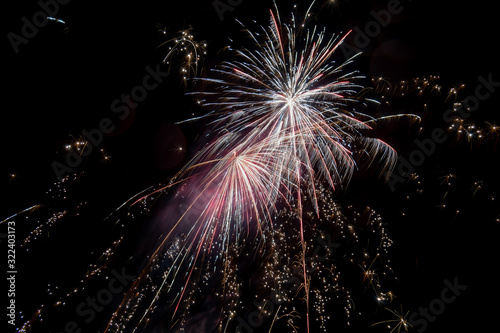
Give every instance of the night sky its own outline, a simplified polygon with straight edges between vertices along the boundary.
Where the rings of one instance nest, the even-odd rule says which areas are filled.
[[[98,250],[116,236],[113,229],[101,222],[128,198],[171,177],[195,154],[206,131],[205,120],[178,125],[174,123],[207,113],[188,93],[194,85],[184,84],[178,70],[174,67],[122,121],[112,109],[113,102],[142,83],[145,75],[157,69],[165,73],[169,67],[161,63],[167,52],[161,44],[179,31],[191,27],[195,40],[207,42],[207,53],[197,75],[208,76],[212,68],[232,55],[223,49],[226,45],[250,46],[235,19],[253,27],[253,21],[266,26],[274,2],[246,0],[219,15],[212,1],[131,1],[84,2],[74,0],[60,6],[52,16],[65,22],[49,21],[15,50],[8,37],[9,33],[22,34],[23,16],[32,21],[33,14],[41,10],[36,1],[5,2],[3,32],[3,108],[1,124],[2,160],[0,171],[2,206],[0,221],[40,202],[53,213],[84,201],[89,205],[82,215],[44,232],[28,255],[17,246],[17,311],[23,311],[24,318],[15,320],[18,328],[45,301],[44,290],[48,283],[70,289],[81,278]],[[450,138],[415,169],[420,179],[398,183],[394,191],[371,172],[356,172],[349,187],[336,193],[335,200],[341,205],[355,204],[372,208],[381,215],[392,240],[391,263],[397,281],[393,288],[397,298],[394,308],[414,312],[441,296],[446,280],[468,286],[433,322],[429,322],[425,332],[452,332],[460,329],[477,332],[492,332],[498,330],[495,320],[498,313],[498,239],[500,228],[497,132],[486,135],[492,124],[499,124],[500,87],[493,86],[489,95],[466,122],[482,129],[484,137],[473,140],[459,139],[449,133]],[[500,83],[498,36],[498,14],[493,2],[419,1],[401,0],[402,11],[362,47],[357,47],[362,53],[355,63],[367,86],[374,86],[380,76],[395,86],[401,81],[436,76],[442,92],[431,96],[420,125],[407,120],[392,121],[378,129],[378,134],[406,160],[415,148],[414,140],[428,137],[434,128],[449,128],[442,115],[452,104],[447,96],[452,88],[459,88],[458,101],[475,93],[481,77]],[[317,1],[311,21],[332,34],[362,28],[374,20],[370,13],[386,9],[388,1],[335,0]],[[55,198],[48,191],[58,180],[53,168],[54,162],[64,162],[66,146],[87,131],[97,128],[106,117],[116,126],[73,171],[86,174],[84,180],[68,187],[69,202]],[[74,308],[83,298],[84,292],[68,299],[68,309],[48,310],[47,322],[33,326],[33,332],[60,332]],[[383,325],[369,326],[388,317],[388,312],[376,302],[359,306],[379,314],[358,325],[338,327],[337,332],[391,332]],[[414,113],[422,104],[416,93],[398,97],[394,93],[382,97],[391,101],[391,107],[383,106],[375,112]],[[81,327],[83,332],[102,332],[112,310],[119,302],[118,298],[89,325]],[[130,239],[128,244],[136,255],[145,252],[148,244],[158,240],[154,236],[150,239]],[[16,225],[16,237],[18,246],[37,224],[25,226],[19,218]],[[138,235],[152,235],[153,227],[137,224],[127,230]],[[286,18],[295,2],[277,1],[281,15]],[[443,185],[445,175],[454,174],[449,188]],[[119,252],[116,267],[127,259]],[[355,47],[354,33],[345,42]],[[203,322],[202,311],[191,320]],[[88,288],[98,290],[99,282],[93,281]],[[1,248],[6,253],[6,238],[2,236]],[[383,93],[375,93],[370,97],[381,100]],[[298,1],[299,7],[306,7],[307,1]],[[17,331],[9,324],[7,333]],[[5,222],[0,232],[7,233]]]

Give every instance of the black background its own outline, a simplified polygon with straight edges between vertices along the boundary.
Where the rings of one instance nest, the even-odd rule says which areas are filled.
[[[208,54],[205,64],[211,66],[226,58],[217,51],[229,43],[228,38],[238,38],[240,29],[234,21],[267,23],[272,1],[244,1],[220,20],[211,1],[113,1],[99,2],[74,0],[60,7],[56,17],[65,21],[67,27],[51,21],[15,53],[7,37],[8,32],[20,34],[23,15],[29,18],[40,9],[35,1],[10,2],[3,5],[2,86],[1,138],[2,158],[0,177],[2,204],[1,219],[36,203],[57,179],[51,165],[54,160],[62,161],[62,148],[72,135],[77,136],[85,129],[95,128],[103,117],[112,117],[110,106],[112,101],[142,82],[146,66],[155,67],[164,57],[166,50],[158,47],[166,38],[157,32],[159,23],[171,33],[192,26],[196,39],[208,41]],[[400,281],[400,301],[413,311],[440,295],[445,277],[450,280],[456,277],[469,288],[425,331],[430,332],[453,331],[463,328],[473,331],[493,331],[498,308],[498,225],[483,197],[457,197],[454,205],[470,208],[458,221],[436,211],[431,193],[419,202],[405,203],[400,193],[372,193],[369,181],[354,181],[346,196],[379,209],[389,226],[395,243],[394,266]],[[479,75],[493,75],[493,80],[500,81],[498,66],[498,15],[494,2],[418,1],[402,1],[404,10],[363,49],[359,70],[366,76],[405,79],[426,75],[439,75],[444,85],[464,84],[473,91]],[[112,157],[105,173],[86,186],[104,210],[115,207],[140,190],[167,178],[181,166],[182,160],[167,167],[158,167],[163,154],[170,154],[171,146],[183,145],[190,151],[202,124],[185,125],[174,128],[173,122],[187,118],[200,111],[188,95],[174,70],[171,75],[140,104],[132,121],[121,134],[106,137],[102,146]],[[319,4],[318,24],[334,32],[346,31],[371,20],[369,11],[385,9],[385,1],[340,1],[335,4]],[[497,156],[493,154],[476,158],[474,154],[458,152],[456,157],[437,165],[431,160],[422,167],[422,174],[431,174],[439,168],[448,168],[473,180],[481,178],[489,181],[489,188],[496,190],[499,181],[496,176]],[[480,106],[480,119],[499,122],[497,92]],[[281,13],[288,13],[292,3],[278,2]],[[47,263],[38,263],[38,269],[51,266]],[[406,210],[407,218],[400,218],[400,210]],[[159,144],[163,138],[170,144]]]

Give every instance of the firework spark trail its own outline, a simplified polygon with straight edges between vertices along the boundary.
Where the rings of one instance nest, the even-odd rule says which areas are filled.
[[[198,79],[222,85],[221,91],[196,93],[200,95],[221,96],[215,101],[204,105],[217,107],[218,118],[211,122],[215,129],[215,138],[192,159],[178,175],[178,179],[186,179],[197,173],[202,176],[198,186],[202,190],[196,195],[187,197],[190,204],[188,210],[197,203],[203,193],[213,193],[200,214],[192,221],[184,220],[186,212],[179,219],[152,256],[144,272],[148,270],[176,228],[184,221],[191,226],[186,237],[184,251],[180,251],[174,262],[187,263],[186,280],[177,296],[174,314],[178,311],[196,266],[213,251],[219,260],[225,260],[230,242],[237,242],[246,221],[248,233],[253,222],[264,238],[263,229],[273,230],[271,220],[278,199],[283,198],[283,202],[297,201],[301,243],[303,279],[307,311],[306,315],[307,329],[309,333],[309,291],[305,255],[307,246],[304,234],[303,207],[303,188],[309,193],[318,216],[319,211],[314,180],[325,179],[332,188],[348,182],[356,166],[352,150],[355,144],[361,144],[370,158],[370,164],[381,155],[382,169],[390,169],[395,161],[395,151],[382,141],[365,136],[361,133],[371,129],[367,123],[374,119],[357,111],[348,104],[357,101],[355,95],[360,86],[352,82],[360,77],[354,72],[344,73],[344,67],[351,63],[353,58],[347,60],[339,66],[334,65],[332,57],[347,35],[328,39],[325,31],[296,29],[294,17],[291,25],[283,25],[279,17],[271,11],[270,27],[263,29],[263,37],[246,30],[256,45],[256,50],[243,49],[236,52],[241,61],[226,62],[214,71],[220,78]],[[142,273],[111,320],[110,324],[132,301],[132,295],[147,274]],[[180,268],[173,266],[167,271],[160,285],[170,290]],[[162,288],[156,292],[140,319],[139,325],[152,309]]]
[[[184,252],[180,253],[175,262],[183,262],[188,261],[188,255],[194,251],[189,268],[189,272],[175,307],[174,315],[178,310],[200,256],[202,249],[206,255],[213,251],[222,254],[216,256],[225,261],[225,250],[231,241],[237,242],[243,222],[247,222],[248,235],[250,231],[250,222],[254,220],[259,230],[264,224],[267,228],[274,210],[272,205],[278,196],[284,197],[279,191],[280,179],[276,179],[275,174],[268,171],[277,169],[273,164],[282,159],[283,152],[276,151],[274,147],[253,144],[248,147],[244,143],[232,148],[220,158],[209,153],[219,151],[214,149],[207,152],[203,151],[193,162],[185,168],[179,176],[188,178],[190,173],[194,172],[198,169],[204,169],[208,166],[208,170],[197,184],[202,190],[194,197],[188,209],[175,224],[152,256],[147,266],[150,267],[174,231],[184,220],[184,216],[205,192],[214,193],[205,204],[205,207],[195,221],[189,221],[192,226],[186,236],[185,244],[189,244]],[[131,288],[129,294],[122,303],[110,322],[109,328],[116,317],[120,315],[131,299],[131,295],[146,278],[148,274],[146,268]],[[230,148],[225,143],[232,143],[236,141],[234,134],[227,134],[228,137],[217,142],[217,147],[226,151]],[[168,285],[168,291],[173,283],[167,283],[168,278],[174,280],[179,269],[171,268],[164,277],[161,286]],[[157,299],[160,288],[149,304],[139,323],[140,324],[153,307]],[[202,158],[202,162],[194,163]]]
[[[31,212],[37,209],[42,206],[39,204],[37,204],[29,207],[19,212],[8,217],[1,221],[0,220],[0,224],[2,224],[12,219],[13,218],[26,212]]]
[[[275,177],[274,173],[269,171],[277,168],[273,165],[281,153],[273,148],[253,144],[248,147],[240,145],[233,149],[222,158],[218,160],[207,161],[200,164],[215,163],[200,184],[204,191],[209,190],[212,186],[216,186],[215,193],[207,204],[207,208],[197,222],[201,222],[197,232],[194,237],[195,240],[203,225],[203,231],[194,261],[196,262],[203,244],[208,242],[208,253],[212,251],[215,236],[219,234],[222,238],[219,247],[223,249],[227,248],[233,235],[239,235],[241,226],[246,220],[248,233],[250,232],[250,221],[255,221],[259,230],[261,230],[265,221],[271,221],[273,205],[279,195],[279,189],[281,185]],[[194,265],[191,270],[180,298],[176,307],[176,312],[190,279]]]
[[[353,95],[357,86],[351,82],[357,78],[354,73],[348,73],[332,79],[330,78],[353,60],[349,59],[339,67],[334,67],[331,63],[331,57],[349,33],[345,34],[341,39],[335,38],[325,41],[326,35],[325,31],[317,32],[315,27],[312,32],[306,31],[305,46],[302,50],[295,48],[300,44],[295,40],[298,34],[294,25],[281,25],[280,19],[271,12],[271,24],[268,30],[263,29],[266,40],[262,42],[248,30],[251,37],[257,46],[256,52],[245,49],[236,52],[244,61],[227,62],[217,72],[230,78],[225,80],[210,79],[210,82],[222,83],[226,85],[232,81],[238,82],[222,91],[223,99],[212,104],[222,108],[227,115],[221,117],[219,121],[227,121],[225,130],[233,131],[250,130],[246,137],[247,141],[268,140],[274,144],[277,150],[285,149],[289,151],[280,165],[288,165],[287,170],[294,170],[295,175],[283,174],[281,177],[294,185],[298,206],[301,240],[304,253],[306,248],[302,215],[302,203],[301,186],[306,186],[312,195],[316,211],[319,215],[313,180],[307,185],[301,183],[302,174],[305,170],[309,180],[317,179],[316,170],[319,176],[326,178],[332,187],[349,179],[355,166],[349,146],[355,139],[352,135],[358,135],[359,131],[370,127],[347,112],[341,111],[340,106],[354,99],[347,96]],[[385,168],[391,168],[394,163],[395,152],[382,141],[367,138],[363,138],[364,144],[370,148],[368,152],[373,160],[381,151],[387,160]],[[307,317],[307,330],[309,333],[309,297],[305,258],[303,257],[304,290],[306,295]],[[233,111],[236,107],[244,111],[244,115],[235,120]],[[284,141],[291,141],[290,145],[283,146]]]
[[[207,45],[205,41],[199,42],[195,40],[192,31],[192,27],[178,32],[178,35],[162,43],[159,47],[165,46],[169,49],[163,60],[163,63],[168,65],[170,71],[174,57],[175,56],[180,59],[179,63],[180,71],[184,83],[187,84],[188,77],[192,75],[197,75],[198,71],[198,67],[207,53],[206,48]],[[160,32],[165,35],[167,34],[166,29],[159,29]]]

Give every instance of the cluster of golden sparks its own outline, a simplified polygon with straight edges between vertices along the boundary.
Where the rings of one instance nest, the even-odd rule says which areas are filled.
[[[199,74],[199,68],[207,52],[207,45],[205,41],[200,42],[196,41],[192,32],[192,28],[179,31],[177,35],[162,43],[159,47],[167,47],[167,53],[162,62],[167,65],[170,71],[173,66],[178,69],[183,82],[187,85],[188,79]],[[158,30],[162,35],[167,35],[167,30],[164,28]]]

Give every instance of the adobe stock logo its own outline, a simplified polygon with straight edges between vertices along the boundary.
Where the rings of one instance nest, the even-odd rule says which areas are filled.
[[[237,319],[238,325],[235,330],[236,333],[254,333],[264,322],[265,318],[275,315],[276,310],[281,304],[285,302],[285,298],[275,290],[273,290],[269,299],[265,300],[260,303],[256,301],[252,303],[255,307],[255,310],[249,313],[245,320],[241,315]],[[334,249],[340,248],[341,244],[333,241],[330,235],[326,235],[326,237],[318,236],[315,240],[320,244],[314,248],[313,256],[305,257],[305,261],[308,263],[312,261],[324,261],[330,256]],[[299,290],[303,284],[303,273],[302,268],[294,267],[292,276],[284,283],[290,286],[288,291],[293,292]]]
[[[234,11],[235,7],[240,5],[243,1],[244,0],[213,0],[212,4],[215,10],[218,15],[221,22],[223,22],[225,18],[224,17],[224,13],[229,11],[230,12]]]
[[[439,127],[432,130],[430,137],[421,139],[415,139],[414,144],[417,148],[410,152],[407,159],[399,154],[398,159],[398,164],[389,178],[387,183],[393,193],[398,183],[404,183],[419,166],[423,165],[426,160],[437,151],[438,145],[444,143],[449,137],[444,129]],[[477,111],[481,103],[491,97],[500,86],[500,81],[494,81],[491,73],[485,77],[481,75],[477,78],[479,82],[474,89],[474,94],[470,94],[460,102],[460,106],[455,109],[447,109],[442,115],[444,123],[448,125],[454,122],[459,116],[463,119],[467,119],[471,116],[473,112]]]
[[[21,28],[21,33],[20,35],[13,32],[8,32],[7,37],[15,53],[18,54],[20,45],[26,44],[38,34],[40,28],[43,28],[48,22],[48,17],[52,17],[57,15],[59,11],[59,5],[67,5],[71,0],[49,0],[45,2],[41,0],[37,3],[41,10],[34,13],[30,21],[25,15],[21,19],[23,24]]]
[[[380,35],[382,29],[387,27],[391,23],[393,18],[398,15],[401,14],[404,9],[403,4],[398,0],[389,0],[385,9],[380,10],[377,12],[371,9],[370,14],[372,16],[373,20],[367,22],[362,29],[358,26],[354,27],[352,30],[352,40],[354,43],[354,47],[346,43],[341,43],[340,48],[346,58],[350,58],[351,57],[359,52],[357,49],[364,49],[370,44],[372,39]]]
[[[107,289],[106,287],[98,291],[94,297],[88,296],[85,301],[81,302],[76,308],[76,312],[83,320],[88,325],[96,318],[97,314],[103,311],[107,305],[109,305],[113,300],[115,295],[122,293],[129,284],[130,282],[134,281],[134,276],[129,275],[125,272],[125,268],[122,268],[121,273],[113,269],[111,272],[113,276],[108,281]],[[88,330],[83,330],[80,324],[75,321],[69,321],[65,324],[64,330],[59,333],[78,333],[85,332]]]
[[[443,281],[446,287],[442,289],[440,297],[429,302],[428,307],[420,307],[418,312],[413,312],[409,318],[409,323],[420,333],[424,332],[427,328],[429,322],[434,322],[440,314],[441,315],[445,310],[446,306],[454,302],[463,291],[467,289],[467,285],[462,285],[458,283],[458,278],[455,277],[452,284],[447,278]]]
[[[124,120],[129,116],[131,109],[134,109],[147,98],[149,92],[157,88],[170,73],[161,71],[161,64],[157,64],[154,69],[147,65],[145,69],[147,73],[142,79],[142,83],[133,87],[128,94],[122,93],[119,98],[112,101],[110,105],[111,112],[118,116],[119,120]],[[84,129],[82,133],[84,137],[89,141],[83,150],[79,153],[72,148],[66,153],[64,164],[58,161],[54,161],[50,164],[58,179],[61,180],[65,174],[70,173],[82,163],[83,158],[91,154],[94,147],[101,145],[104,140],[104,135],[112,133],[116,128],[115,122],[111,118],[105,117],[100,120],[98,125],[90,130]]]

